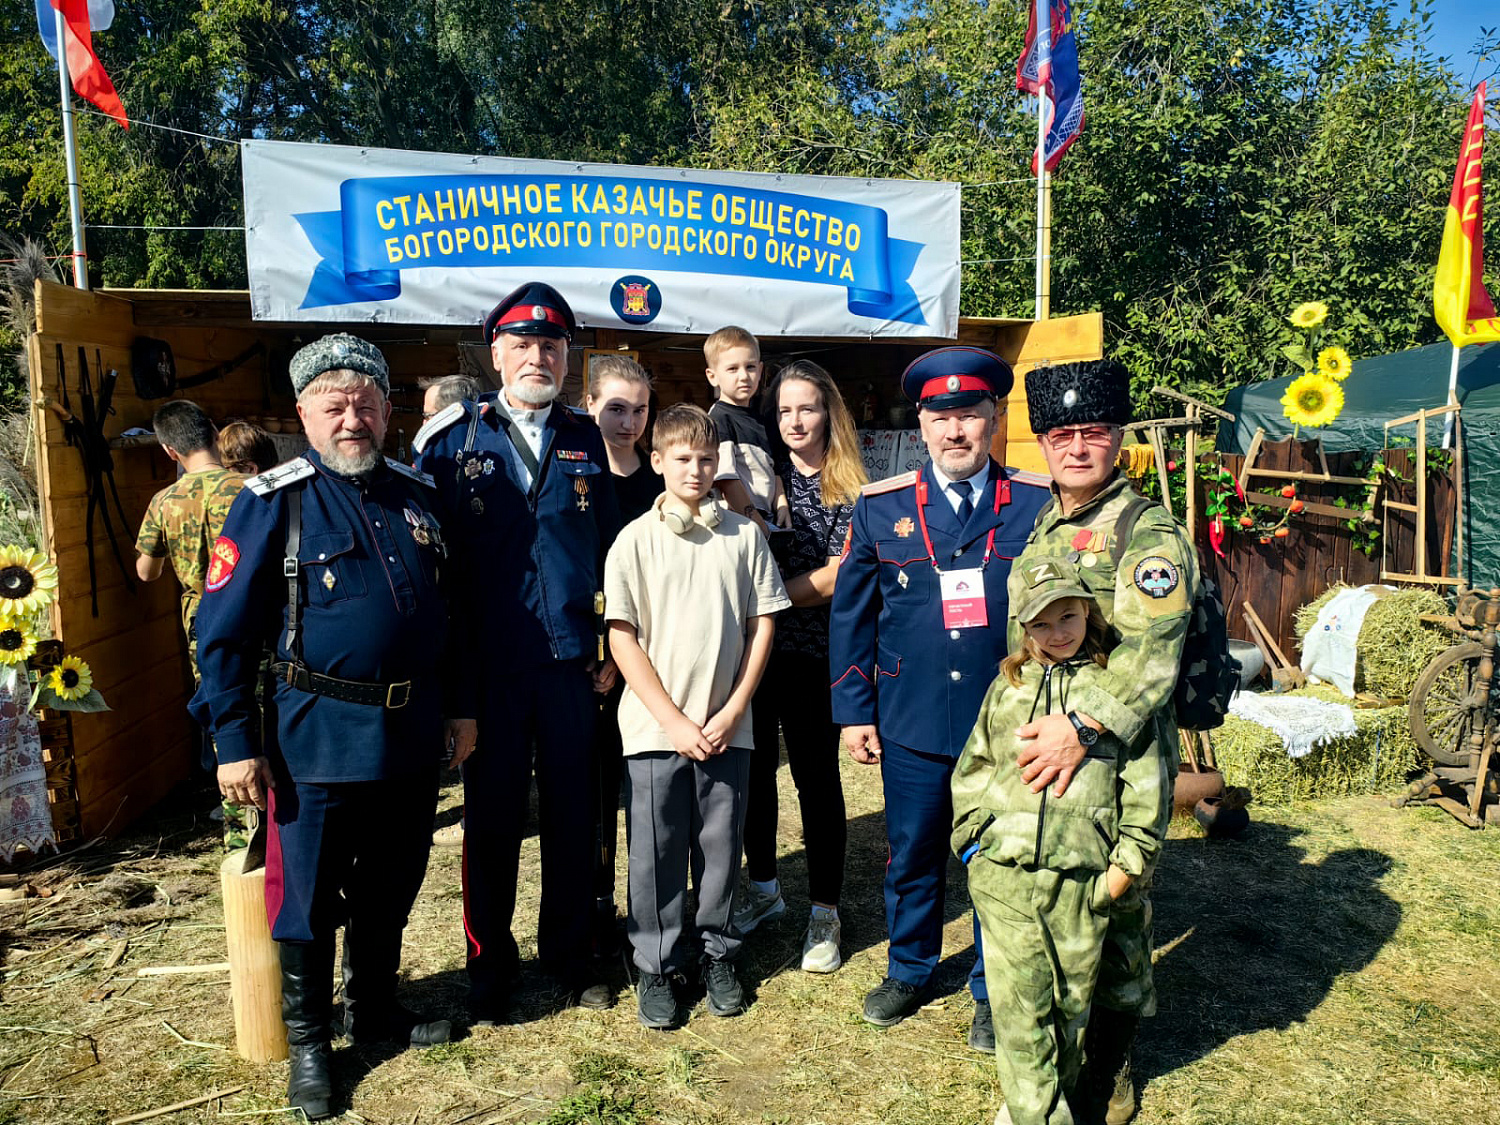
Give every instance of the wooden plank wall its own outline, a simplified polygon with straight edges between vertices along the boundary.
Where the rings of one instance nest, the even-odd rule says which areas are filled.
[[[1337,582],[1353,585],[1381,582],[1381,552],[1378,544],[1372,557],[1355,548],[1351,534],[1338,518],[1304,513],[1292,518],[1290,537],[1263,546],[1256,535],[1233,528],[1224,545],[1226,558],[1216,558],[1207,539],[1207,520],[1199,520],[1198,545],[1205,572],[1218,583],[1228,611],[1230,636],[1251,641],[1241,604],[1248,599],[1291,661],[1299,659],[1293,621],[1295,612]],[[1432,574],[1448,575],[1449,549],[1455,529],[1456,493],[1449,474],[1429,468],[1428,490],[1427,570]],[[1387,526],[1386,569],[1411,574],[1415,568],[1415,514],[1392,512]],[[1319,472],[1315,441],[1264,443],[1256,461],[1259,468]],[[1415,458],[1411,449],[1391,449],[1382,455],[1394,482],[1381,494],[1405,503],[1415,503]],[[1357,489],[1298,481],[1298,496],[1308,502],[1332,503],[1341,493],[1349,498]],[[1356,476],[1355,463],[1370,464],[1370,453],[1330,454],[1327,459],[1331,475]],[[1248,485],[1248,491],[1277,492],[1284,482],[1259,477]],[[1245,458],[1235,455],[1214,455],[1230,473],[1238,474]]]
[[[52,611],[52,629],[69,651],[87,660],[112,712],[74,716],[74,757],[83,836],[122,829],[191,773],[197,738],[185,709],[192,688],[178,612],[178,588],[170,573],[156,584],[126,586],[96,514],[94,551],[99,583],[99,617],[91,613],[85,528],[88,492],[78,450],[67,445],[61,423],[52,412],[37,406],[38,472],[47,549],[59,568],[61,598]],[[244,295],[201,295],[189,310],[53,285],[38,285],[37,330],[29,342],[33,403],[61,400],[56,344],[61,343],[72,407],[78,413],[78,346],[83,345],[92,369],[96,359],[120,372],[107,437],[137,425],[149,428],[153,412],[166,401],[138,399],[130,375],[130,345],[138,334],[170,342],[182,378],[234,357],[259,339],[271,350],[223,379],[173,395],[194,400],[220,424],[234,417],[296,418],[284,365],[299,338],[314,339],[319,329],[253,325]],[[128,524],[122,531],[112,510],[121,555],[134,576],[134,536],[151,496],[176,478],[176,469],[156,446],[114,450],[115,479]],[[382,344],[402,387],[392,398],[416,404],[415,378],[458,369],[453,348],[412,342]],[[388,452],[394,453],[395,425],[404,425],[408,439],[420,422],[415,413],[394,419]]]

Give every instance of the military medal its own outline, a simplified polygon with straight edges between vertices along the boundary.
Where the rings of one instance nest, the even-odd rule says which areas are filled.
[[[332,570],[326,570],[322,581],[325,588],[331,591],[337,582]]]
[[[467,478],[473,479],[479,475],[482,470],[480,462],[476,459],[471,459],[464,464],[464,473]]]
[[[1092,568],[1097,565],[1098,557],[1093,550],[1083,551],[1080,557],[1080,564],[1085,568]]]
[[[914,521],[909,517],[903,517],[894,524],[893,530],[896,535],[902,538],[910,537],[914,529]]]
[[[1076,551],[1080,551],[1090,547],[1093,535],[1092,530],[1085,528],[1078,531],[1071,541],[1072,548]]]
[[[576,495],[576,503],[578,510],[585,511],[589,506],[587,477],[577,476],[574,479],[574,487]]]
[[[898,573],[897,580],[898,584],[904,589],[908,586],[909,579],[905,571],[903,570]]]

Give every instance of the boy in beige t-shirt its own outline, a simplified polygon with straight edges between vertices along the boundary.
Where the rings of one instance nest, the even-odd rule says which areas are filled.
[[[732,924],[752,737],[750,702],[769,656],[774,626],[771,615],[791,605],[766,541],[749,519],[730,511],[711,493],[718,461],[718,436],[711,418],[696,406],[678,405],[661,412],[653,433],[652,467],[663,475],[666,491],[650,511],[625,527],[609,552],[604,572],[611,652],[627,684],[618,711],[628,790],[629,885],[628,931],[640,977],[637,992],[639,1022],[647,1027],[669,1028],[678,1022],[678,1002],[670,978],[685,971],[700,950],[709,1011],[725,1017],[743,1010],[744,996],[731,964],[742,939]],[[698,904],[690,934],[684,906],[691,862]]]

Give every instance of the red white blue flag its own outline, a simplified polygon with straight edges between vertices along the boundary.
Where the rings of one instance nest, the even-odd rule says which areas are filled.
[[[114,0],[35,0],[39,31],[48,51],[54,58],[59,57],[54,10],[63,12],[65,40],[62,45],[71,82],[76,93],[116,120],[122,127],[129,128],[123,105],[108,75],[93,49],[91,41],[92,31],[108,29],[115,15]]]
[[[1029,25],[1017,71],[1017,89],[1035,96],[1045,92],[1050,105],[1045,142],[1045,167],[1049,172],[1055,169],[1062,155],[1080,135],[1085,119],[1076,41],[1071,18],[1069,0],[1050,0],[1050,27],[1038,31],[1035,2],[1031,4]],[[1037,155],[1034,151],[1030,165],[1034,175],[1037,170]]]

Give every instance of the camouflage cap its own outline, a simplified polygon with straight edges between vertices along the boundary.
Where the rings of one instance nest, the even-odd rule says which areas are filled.
[[[1022,581],[1022,588],[1015,600],[1015,619],[1023,625],[1036,619],[1047,606],[1060,599],[1070,597],[1092,600],[1093,596],[1083,583],[1076,565],[1066,558],[1043,558],[1030,559],[1017,572]]]
[[[318,376],[333,370],[350,370],[370,377],[385,396],[389,396],[390,389],[388,365],[382,353],[376,346],[365,340],[347,333],[334,333],[326,336],[300,349],[293,357],[288,368],[294,393],[299,397],[305,388]]]

